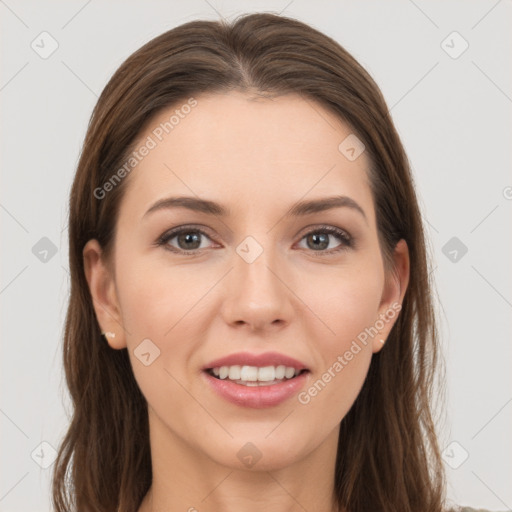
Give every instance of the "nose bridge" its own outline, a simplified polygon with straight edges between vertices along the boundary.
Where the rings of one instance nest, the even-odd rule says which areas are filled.
[[[244,294],[252,296],[256,301],[265,298],[267,302],[274,299],[282,293],[275,273],[270,270],[277,267],[278,254],[274,247],[271,246],[271,237],[267,237],[261,243],[252,236],[248,236],[239,245],[236,249],[235,269],[240,279],[240,285]]]
[[[289,290],[282,282],[283,278],[280,273],[282,259],[273,245],[271,236],[259,237],[261,242],[252,236],[248,236],[235,248],[234,261],[234,267],[231,277],[232,282],[231,295],[227,301],[228,306],[225,311],[229,322],[244,322],[260,327],[265,324],[271,324],[277,321],[288,321],[291,308],[289,301]]]

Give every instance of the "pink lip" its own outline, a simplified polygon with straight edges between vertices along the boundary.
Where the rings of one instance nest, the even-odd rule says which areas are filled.
[[[215,392],[228,401],[238,406],[249,407],[259,409],[276,406],[298,393],[305,384],[310,372],[306,371],[295,377],[277,384],[262,386],[247,386],[224,380],[219,379],[211,375],[207,372],[203,370],[202,375]],[[296,366],[291,364],[287,366]]]
[[[268,352],[260,354],[253,354],[246,352],[239,353],[236,353],[214,360],[203,367],[203,370],[224,366],[244,365],[261,367],[270,366],[277,366],[282,365],[295,368],[301,370],[308,369],[306,365],[299,361],[291,357],[275,352]]]

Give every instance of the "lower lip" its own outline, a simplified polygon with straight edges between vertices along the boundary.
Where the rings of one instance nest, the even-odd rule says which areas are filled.
[[[276,406],[298,393],[305,383],[309,373],[306,371],[295,377],[277,384],[262,386],[247,386],[228,381],[215,378],[204,370],[202,373],[213,390],[226,400],[239,406],[259,409]]]

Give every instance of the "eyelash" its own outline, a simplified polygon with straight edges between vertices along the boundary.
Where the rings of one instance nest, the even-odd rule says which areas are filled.
[[[194,226],[183,226],[171,230],[161,235],[156,242],[156,246],[164,246],[165,249],[177,254],[194,256],[201,254],[204,249],[197,249],[188,251],[169,246],[168,243],[170,240],[183,233],[198,233],[210,239],[212,238],[203,230]],[[328,250],[310,251],[323,256],[329,256],[354,247],[354,239],[345,231],[339,228],[332,226],[321,226],[306,233],[302,236],[301,241],[306,237],[310,235],[319,233],[337,235],[341,242],[340,246],[334,249]]]

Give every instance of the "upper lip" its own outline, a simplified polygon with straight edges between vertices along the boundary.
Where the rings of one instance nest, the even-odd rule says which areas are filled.
[[[259,354],[254,354],[247,352],[242,352],[238,353],[234,353],[214,360],[210,362],[201,369],[206,370],[226,366],[235,366],[233,365],[262,367],[269,366],[276,366],[283,365],[287,367],[292,367],[299,370],[308,369],[305,364],[292,357],[276,352],[267,352]]]

